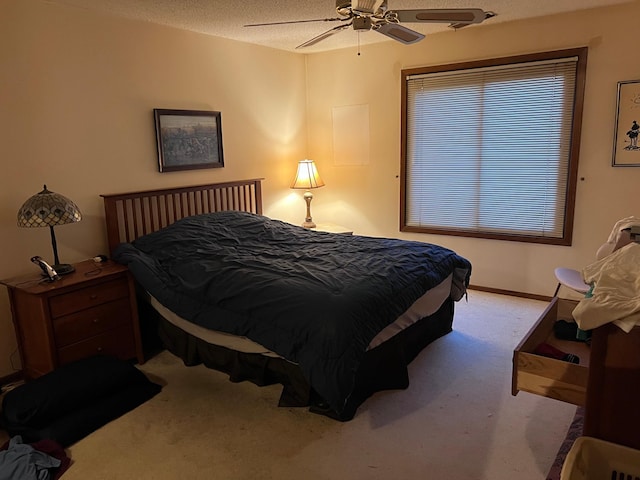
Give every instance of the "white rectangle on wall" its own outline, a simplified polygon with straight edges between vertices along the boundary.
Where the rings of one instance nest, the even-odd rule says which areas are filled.
[[[363,105],[356,105],[333,107],[332,111],[333,125],[333,139],[334,165],[364,165],[369,163],[370,146],[369,137],[369,104]]]

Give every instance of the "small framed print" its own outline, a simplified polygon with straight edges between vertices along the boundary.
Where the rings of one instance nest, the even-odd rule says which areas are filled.
[[[222,142],[221,119],[221,113],[214,111],[173,110],[163,109],[154,109],[154,114],[158,154],[159,172],[166,172],[211,168],[219,168],[224,166]]]
[[[615,166],[640,166],[640,144],[639,140],[640,128],[640,80],[618,82],[617,95],[617,103],[612,165]]]

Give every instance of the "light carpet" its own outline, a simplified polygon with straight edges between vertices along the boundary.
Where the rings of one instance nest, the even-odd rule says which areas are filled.
[[[543,302],[470,290],[468,298],[456,304],[454,331],[427,347],[410,366],[410,384],[408,390],[381,392],[366,400],[351,422],[341,423],[309,412],[303,408],[277,408],[280,386],[257,387],[249,383],[231,384],[225,375],[201,366],[187,367],[166,350],[139,367],[151,378],[164,386],[162,392],[148,402],[108,424],[68,449],[73,464],[62,479],[127,479],[290,480],[359,479],[544,480],[576,411],[576,406],[526,393],[511,396],[512,351],[547,305]]]

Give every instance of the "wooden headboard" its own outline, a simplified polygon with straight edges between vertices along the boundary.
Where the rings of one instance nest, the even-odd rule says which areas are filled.
[[[109,250],[111,254],[119,243],[130,242],[143,235],[156,231],[169,225],[182,218],[199,214],[233,210],[262,214],[261,178],[221,183],[114,194],[103,194]]]

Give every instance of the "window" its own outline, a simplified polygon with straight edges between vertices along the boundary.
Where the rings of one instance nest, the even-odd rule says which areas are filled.
[[[402,111],[401,230],[406,231],[567,245],[571,245],[587,48],[567,50],[437,67],[402,70]]]

